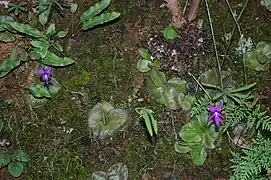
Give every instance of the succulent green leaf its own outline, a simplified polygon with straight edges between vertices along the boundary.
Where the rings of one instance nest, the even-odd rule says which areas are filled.
[[[171,25],[170,25],[166,26],[166,27],[163,31],[164,38],[167,40],[173,40],[177,38],[178,38],[178,34]]]
[[[149,80],[148,78],[146,86],[147,88],[148,93],[154,97],[158,103],[163,104],[162,93],[163,95],[164,87],[157,87],[150,78]]]
[[[49,18],[51,11],[51,9],[47,8],[49,9],[45,9],[43,12],[40,8],[40,12],[41,12],[39,15],[39,22],[44,26],[47,22]]]
[[[157,70],[158,69],[152,68],[151,73],[151,79],[155,85],[159,87],[163,87],[164,86],[166,82],[166,78],[164,73]]]
[[[178,94],[175,89],[175,88],[170,87],[166,87],[163,89],[162,96],[163,104],[167,107],[171,109],[176,110],[180,108],[178,100]]]
[[[61,88],[61,86],[57,81],[57,80],[53,78],[50,80],[50,84],[48,85],[48,89],[50,93],[51,97],[52,96],[58,95],[57,94]]]
[[[39,55],[42,59],[45,58],[45,57],[49,51],[48,52],[48,48],[44,47],[46,48],[36,48],[32,49],[37,53],[35,54],[39,54]]]
[[[51,43],[56,50],[60,52],[63,52],[64,50],[62,46],[58,43],[54,42]]]
[[[98,104],[94,106],[94,108],[90,110],[89,114],[88,121],[89,134],[94,138],[103,139],[105,136],[114,134],[114,133],[130,119],[127,111],[122,109],[117,109],[109,110],[113,107],[108,103],[99,103]],[[104,112],[107,111],[111,110],[108,112]],[[105,119],[106,117],[106,121],[105,123]]]
[[[1,33],[0,36],[0,41],[8,43],[13,42],[16,40],[15,37],[15,35],[11,33],[7,32],[5,33]]]
[[[203,144],[210,149],[214,149],[215,147],[214,143],[217,138],[219,135],[218,131],[217,133],[213,125],[210,128],[206,129],[206,130],[203,136]]]
[[[201,133],[198,132],[198,129],[201,128],[197,126],[199,126],[199,122],[197,121],[192,121],[188,123],[183,126],[179,134],[182,139],[187,142],[198,142],[202,141]]]
[[[43,37],[40,31],[34,28],[27,24],[24,24],[15,22],[11,22],[10,24],[12,27],[13,28],[18,31],[22,33],[26,34],[33,37],[39,38],[43,38]]]
[[[31,85],[27,88],[31,93],[34,97],[39,98],[47,97],[47,98],[51,97],[50,93],[47,87],[45,87],[41,82],[40,84],[32,85]]]
[[[56,36],[59,38],[63,38],[67,36],[68,32],[68,30],[64,31],[59,31]]]
[[[248,67],[253,69],[257,67],[257,65],[258,67],[260,63],[259,62],[257,59],[257,53],[256,53],[252,51],[253,52],[249,52],[246,57],[245,62],[246,66],[248,66]]]
[[[157,136],[158,132],[158,124],[155,118],[154,118],[152,113],[149,113],[149,116],[151,120],[152,127],[154,131],[154,132]]]
[[[40,49],[46,49],[47,50],[50,46],[49,42],[42,40],[32,40],[30,43],[32,46]]]
[[[91,180],[106,180],[106,173],[102,171],[97,171],[93,173],[91,177]]]
[[[61,67],[69,65],[74,63],[74,60],[71,59],[66,57],[62,58],[58,56],[51,52],[48,52],[45,57],[42,61],[43,64],[50,66],[57,66]]]
[[[106,179],[111,180],[128,180],[128,169],[126,165],[121,163],[117,163],[117,164],[112,165],[108,170],[106,174]]]
[[[48,102],[47,98],[35,98],[32,94],[28,96],[27,101],[28,105],[33,108],[38,108],[46,104],[47,100]]]
[[[185,92],[187,83],[186,81],[179,78],[172,78],[167,81],[168,86],[173,87],[175,88],[177,92]]]
[[[8,59],[0,63],[0,77],[4,77],[6,75],[13,69],[20,65],[21,61],[19,57],[18,56],[18,51],[17,49],[13,49]]]
[[[254,87],[255,87],[257,83],[251,83],[253,84],[249,84],[249,85],[238,88],[231,91],[229,92],[232,93],[242,92],[245,91],[250,90]]]
[[[13,154],[13,158],[17,161],[24,162],[28,162],[30,159],[28,155],[23,151],[20,149],[16,149]]]
[[[153,136],[153,133],[151,121],[149,116],[147,112],[145,111],[142,112],[142,117],[144,118],[145,124],[150,135],[151,136]]]
[[[30,58],[33,60],[37,60],[41,59],[41,57],[40,53],[36,51],[36,49],[35,49],[31,51],[30,52]]]
[[[148,72],[150,70],[149,65],[151,62],[151,61],[143,59],[142,59],[138,61],[137,65],[137,69],[141,72]]]
[[[178,142],[177,141],[174,145],[174,148],[177,153],[187,153],[191,151],[191,148],[189,146],[183,145],[182,145]]]
[[[4,23],[6,21],[14,21],[14,19],[10,16],[0,16],[0,24]]]
[[[106,114],[110,112],[110,111],[114,109],[114,108],[110,103],[106,102],[102,102],[101,104],[100,102],[100,108],[102,112]]]
[[[24,167],[23,163],[19,162],[11,162],[8,166],[8,170],[13,177],[17,177],[21,176],[21,175],[23,171]]]
[[[0,168],[2,168],[9,164],[11,160],[10,156],[6,154],[0,154]]]
[[[81,23],[84,23],[88,21],[94,17],[95,16],[101,13],[104,9],[110,5],[111,1],[112,0],[102,0],[101,2],[97,3],[92,6],[86,11],[81,15],[80,20]]]
[[[50,39],[52,36],[53,35],[56,33],[55,24],[51,24],[47,29],[46,34],[47,39]]]
[[[268,59],[266,55],[259,54],[258,56],[257,54],[257,60],[258,60],[260,64],[264,64],[267,63]]]
[[[12,30],[9,32],[17,32],[8,24],[14,21],[14,19],[10,16],[0,16],[0,32],[5,31],[5,29],[8,30]]]
[[[84,30],[90,29],[91,28],[97,25],[106,23],[107,22],[111,21],[119,17],[120,15],[120,13],[116,12],[112,12],[110,13],[105,13],[98,16],[96,16],[83,23],[82,28]]]
[[[73,14],[77,11],[78,7],[79,6],[75,3],[71,3],[71,7],[70,8],[72,14],[73,12]]]
[[[144,48],[140,48],[138,51],[142,58],[146,60],[150,60],[149,61],[151,60],[151,55],[148,51],[148,50]]]
[[[199,147],[201,148],[192,149],[191,152],[191,156],[192,160],[195,165],[199,166],[203,165],[206,159],[207,155],[207,154],[203,146]]]

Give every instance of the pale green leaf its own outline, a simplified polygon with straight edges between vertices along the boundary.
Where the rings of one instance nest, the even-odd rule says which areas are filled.
[[[102,0],[101,2],[97,3],[92,6],[86,11],[81,15],[80,20],[81,23],[84,23],[88,21],[94,17],[95,16],[101,13],[104,9],[110,5],[111,1],[112,0]]]
[[[110,12],[112,13],[108,13],[102,14],[98,16],[96,16],[91,19],[90,19],[84,23],[83,22],[82,29],[85,30],[89,29],[97,25],[103,24],[107,22],[111,21],[119,17],[120,15],[120,13],[116,12]]]
[[[39,38],[43,38],[43,37],[40,31],[34,28],[27,24],[24,24],[15,22],[11,22],[10,24],[12,27],[13,28],[18,31],[22,33],[26,34],[33,37]]]
[[[0,41],[8,43],[13,42],[16,40],[15,37],[15,35],[11,33],[7,32],[3,33],[1,33],[0,36]]]
[[[18,177],[22,174],[24,167],[23,163],[19,162],[11,162],[8,166],[8,170],[13,177]]]

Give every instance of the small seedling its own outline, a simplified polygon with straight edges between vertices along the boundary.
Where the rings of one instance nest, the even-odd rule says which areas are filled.
[[[152,135],[153,137],[153,130],[156,135],[158,134],[158,127],[157,122],[153,116],[153,114],[154,112],[150,109],[143,107],[145,108],[140,108],[136,109],[136,111],[140,116],[140,118],[143,118],[145,122],[147,129],[151,137]],[[140,109],[140,111],[137,110]]]
[[[28,11],[27,10],[27,8],[25,6],[28,4],[24,2],[23,3],[19,3],[19,4],[12,3],[8,4],[8,8],[9,6],[8,11],[9,12],[14,12],[15,16],[18,16],[19,12],[19,11],[24,12]]]

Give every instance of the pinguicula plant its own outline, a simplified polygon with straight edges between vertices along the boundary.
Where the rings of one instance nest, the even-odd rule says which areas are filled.
[[[203,111],[200,115],[198,115],[191,119],[191,121],[183,126],[179,132],[180,140],[175,143],[174,148],[175,146],[175,151],[179,153],[190,153],[193,163],[197,165],[203,165],[207,157],[207,153],[206,150],[209,149],[214,149],[215,147],[215,141],[217,140],[219,136],[219,132],[217,127],[216,124],[211,121],[207,120],[213,118],[214,113],[212,113],[208,118],[208,113],[207,111]],[[217,112],[218,114],[218,111],[214,111]]]

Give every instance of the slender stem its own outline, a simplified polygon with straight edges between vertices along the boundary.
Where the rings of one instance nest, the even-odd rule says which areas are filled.
[[[234,20],[238,29],[240,37],[242,34],[241,29],[239,23],[238,25],[238,20],[236,18],[236,16],[235,16],[233,11],[230,5],[228,0],[225,0],[229,9]]]
[[[231,42],[233,34],[234,34],[236,27],[237,26],[234,26],[232,31],[231,34],[230,38],[228,42],[227,49],[226,47],[226,52],[228,52]],[[237,19],[237,23],[239,21],[247,5],[248,1],[249,0],[246,0],[246,1]]]
[[[208,0],[205,0],[205,3],[207,11],[209,23],[212,36],[213,43],[216,57],[217,64],[219,76],[220,81],[220,85],[223,92],[224,87],[223,86],[221,71],[221,65],[219,59],[217,50],[215,37],[213,28],[212,21],[210,13],[209,5],[208,4]]]
[[[242,34],[240,26],[238,23],[238,20],[239,20],[244,9],[244,7],[246,7],[248,0],[246,2],[237,20],[231,7],[228,0],[225,0],[229,9],[234,20],[236,24],[236,26],[238,29],[240,37],[240,39],[242,38]],[[241,43],[242,54],[242,58],[243,68],[244,76],[245,84],[247,84],[247,76],[245,62],[245,54],[243,44]],[[232,33],[231,38],[233,35]],[[236,28],[232,29],[235,30],[235,29]]]
[[[212,99],[208,93],[205,89],[195,77],[194,75],[189,72],[188,71],[189,76],[191,76],[196,82],[204,92],[208,97],[208,98],[212,100]]]

